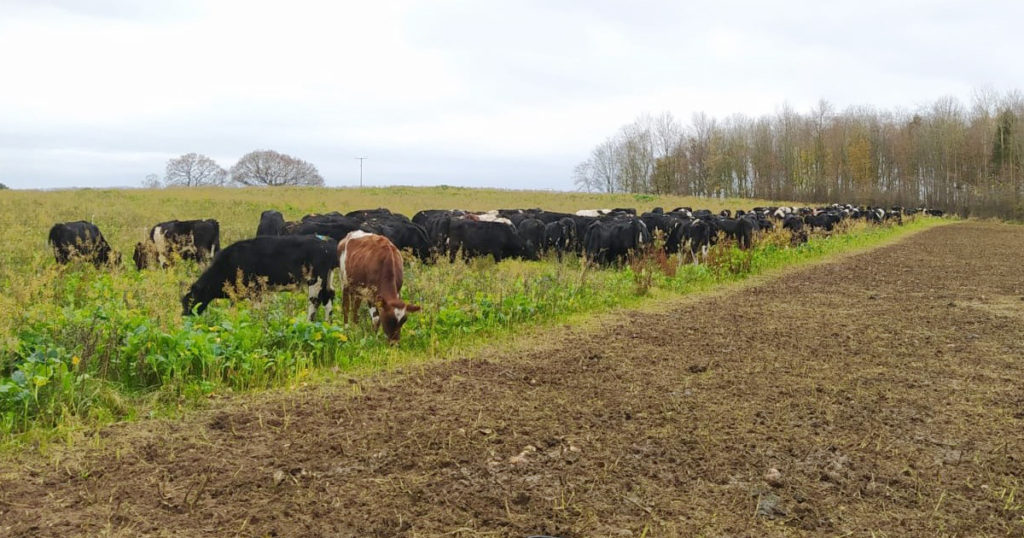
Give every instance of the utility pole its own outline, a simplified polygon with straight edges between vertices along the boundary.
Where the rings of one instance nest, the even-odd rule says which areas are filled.
[[[356,157],[355,159],[359,160],[360,162],[360,188],[364,187],[363,186],[363,161],[369,158],[367,157]]]

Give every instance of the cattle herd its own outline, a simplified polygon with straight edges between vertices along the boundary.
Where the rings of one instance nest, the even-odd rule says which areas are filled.
[[[655,235],[661,236],[665,253],[686,255],[696,264],[707,257],[708,248],[723,238],[733,238],[741,249],[749,248],[760,232],[778,227],[789,231],[794,242],[806,241],[808,230],[831,231],[842,221],[862,219],[870,223],[902,222],[903,217],[920,213],[942,217],[942,210],[864,207],[835,204],[823,207],[758,207],[748,210],[714,212],[681,207],[666,211],[659,207],[638,216],[633,208],[586,210],[564,213],[533,209],[511,209],[477,212],[454,210],[423,210],[410,218],[384,208],[308,215],[297,221],[286,221],[279,211],[269,210],[262,212],[254,238],[238,241],[221,250],[219,223],[214,219],[162,222],[152,227],[144,241],[137,243],[133,257],[137,270],[167,266],[176,259],[190,259],[210,264],[182,298],[183,314],[202,313],[213,299],[228,297],[229,286],[281,286],[306,284],[310,303],[307,315],[311,321],[321,305],[330,318],[333,298],[333,271],[339,268],[344,321],[354,320],[363,299],[367,301],[374,329],[381,325],[390,343],[398,343],[401,326],[419,306],[402,302],[402,250],[428,264],[440,258],[491,256],[497,262],[509,257],[535,260],[552,251],[560,262],[565,253],[574,253],[602,266],[620,263],[632,253],[652,247]],[[114,252],[96,225],[83,221],[54,224],[48,236],[58,264],[65,264],[75,257],[98,265],[121,263],[121,254]]]

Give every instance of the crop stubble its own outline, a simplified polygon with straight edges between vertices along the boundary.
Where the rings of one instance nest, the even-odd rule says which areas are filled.
[[[887,247],[808,268],[727,293],[684,300],[662,311],[624,311],[581,327],[560,327],[474,358],[421,366],[341,385],[230,400],[182,421],[148,421],[105,428],[99,449],[80,447],[48,457],[17,457],[0,472],[0,534],[11,535],[405,535],[553,535],[564,536],[691,535],[836,534],[877,530],[893,535],[1024,535],[1024,279],[1020,267],[1024,238],[1021,227],[970,223],[936,228]]]

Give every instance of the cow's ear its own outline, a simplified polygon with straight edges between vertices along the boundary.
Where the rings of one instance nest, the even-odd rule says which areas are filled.
[[[406,307],[407,312],[416,312],[421,310],[421,306],[413,304],[407,304]]]

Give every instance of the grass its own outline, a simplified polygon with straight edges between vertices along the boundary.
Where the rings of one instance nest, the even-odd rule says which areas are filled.
[[[97,269],[88,264],[55,265],[45,239],[49,226],[58,221],[86,219],[98,224],[115,249],[127,253],[154,223],[173,218],[218,218],[224,245],[253,234],[261,210],[276,207],[292,220],[306,213],[385,206],[410,215],[421,208],[543,207],[554,210],[618,206],[739,208],[768,202],[525,192],[439,188],[395,188],[385,189],[214,189],[147,191],[78,191],[40,192],[6,191],[0,194],[0,224],[5,260],[0,276],[0,441],[10,445],[59,436],[74,430],[142,416],[168,415],[193,406],[209,394],[290,386],[353,370],[371,370],[395,363],[449,356],[457,350],[511,335],[518,327],[551,323],[661,297],[699,291],[765,271],[876,244],[938,223],[935,219],[917,219],[902,227],[855,225],[830,237],[813,236],[807,244],[790,248],[787,233],[769,234],[746,252],[725,243],[712,249],[710,264],[697,266],[655,256],[637,258],[621,269],[595,269],[572,256],[560,264],[551,259],[539,262],[475,260],[469,263],[424,265],[407,258],[404,299],[425,306],[404,327],[401,349],[391,349],[364,323],[353,326],[305,320],[305,293],[276,293],[245,302],[217,301],[203,317],[181,318],[179,296],[202,269],[187,262],[165,270],[139,272],[127,267]]]

